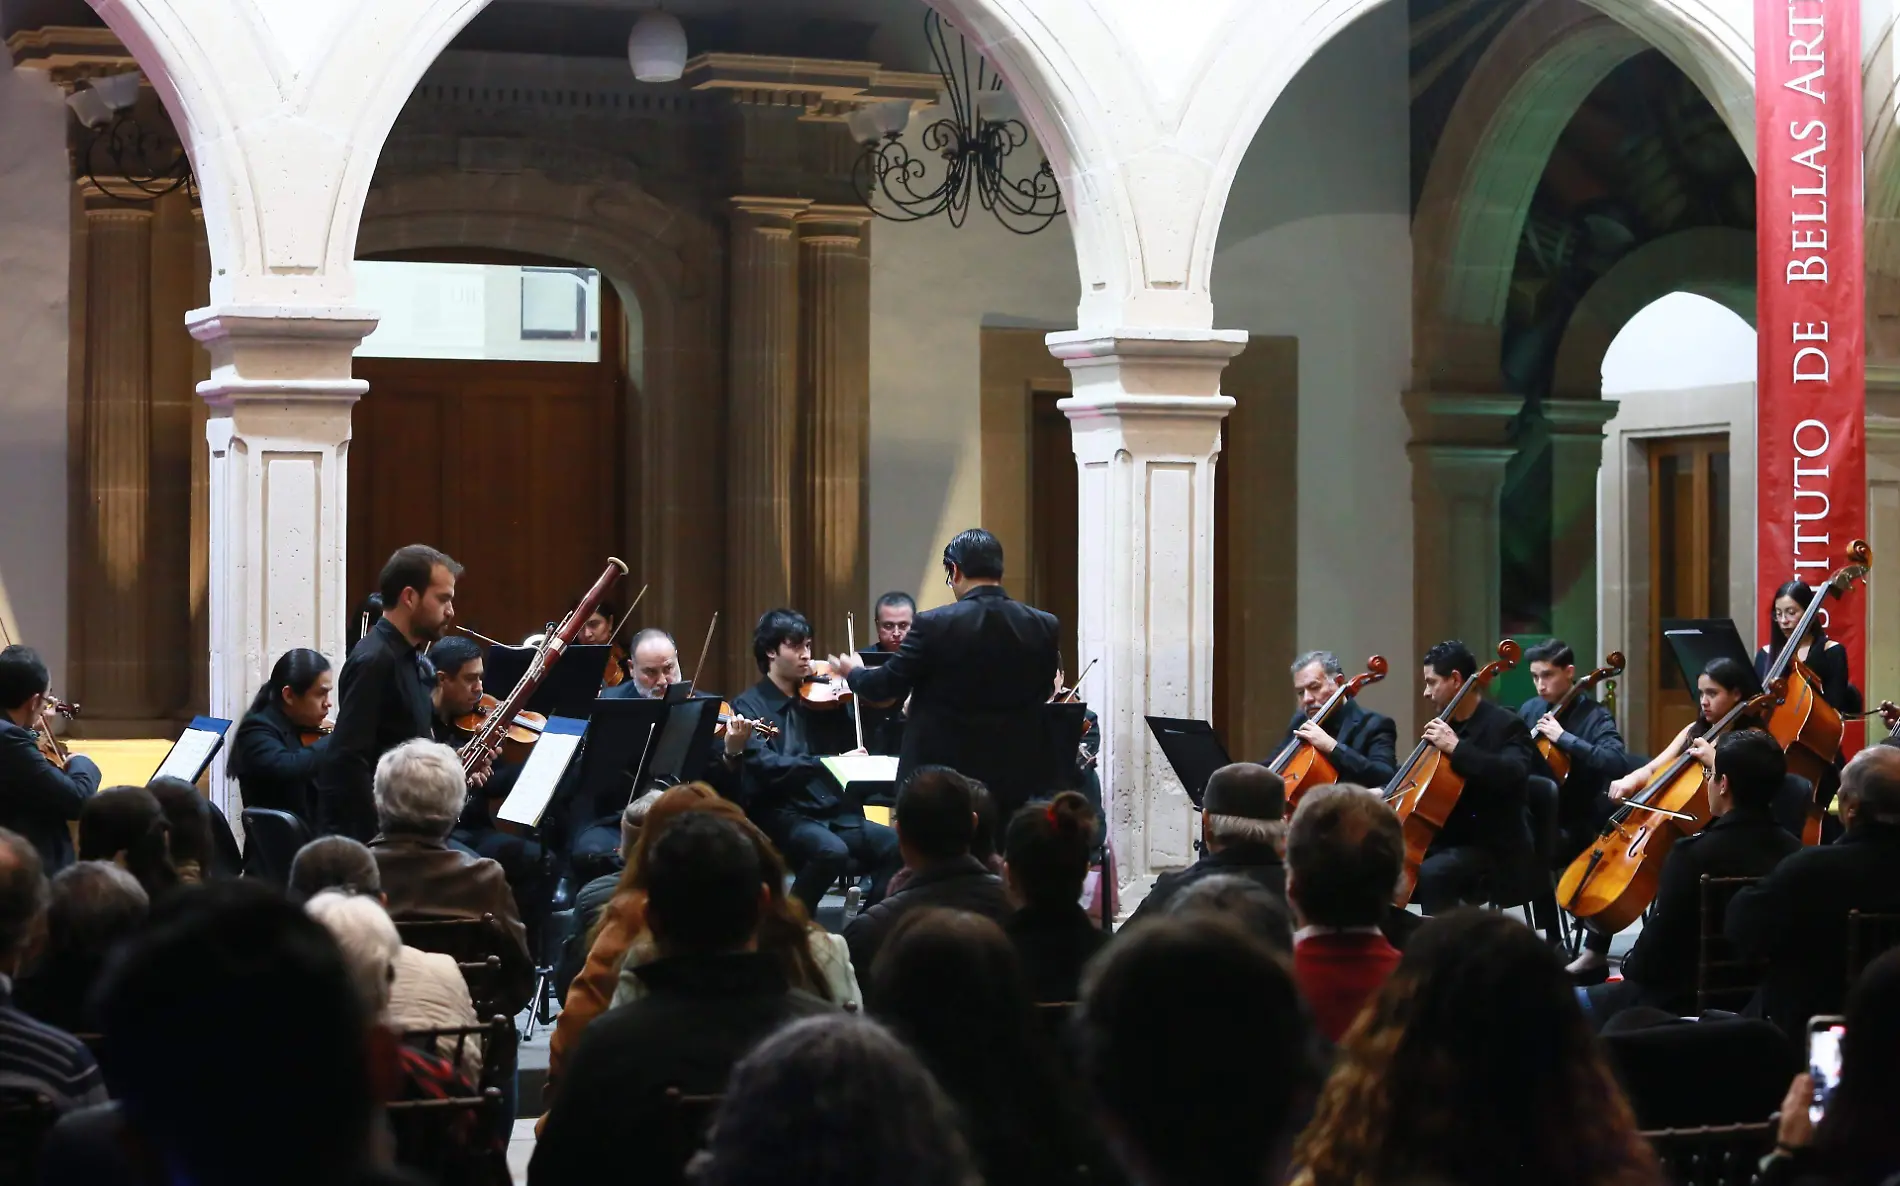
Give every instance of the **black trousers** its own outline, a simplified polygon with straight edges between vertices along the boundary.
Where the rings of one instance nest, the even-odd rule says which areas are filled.
[[[792,892],[814,916],[825,892],[845,872],[848,861],[855,859],[860,870],[873,879],[870,901],[881,900],[888,882],[902,862],[893,829],[867,820],[856,812],[818,819],[783,810],[762,812],[757,822],[779,849],[794,872]]]
[[[1497,861],[1489,850],[1473,845],[1459,845],[1429,851],[1418,872],[1414,895],[1426,916],[1442,913],[1464,904],[1485,902],[1487,886],[1497,869]]]

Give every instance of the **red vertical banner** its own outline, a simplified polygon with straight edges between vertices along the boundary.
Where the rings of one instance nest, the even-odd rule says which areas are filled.
[[[1866,507],[1862,104],[1860,0],[1755,0],[1758,304],[1757,634],[1765,645],[1774,588],[1796,577],[1817,587],[1843,562],[1848,544],[1866,536]],[[1827,634],[1846,647],[1855,684],[1864,688],[1865,597],[1858,592],[1828,607]]]

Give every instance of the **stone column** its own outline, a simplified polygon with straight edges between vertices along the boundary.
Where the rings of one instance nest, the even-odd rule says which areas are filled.
[[[202,402],[194,394],[202,352],[184,328],[184,316],[207,299],[196,262],[200,232],[189,197],[181,190],[153,202],[151,332],[150,504],[147,527],[149,560],[144,576],[152,698],[156,708],[176,722],[190,701],[193,671],[203,664],[191,636],[191,486],[193,458],[205,448],[201,424],[193,431]]]
[[[737,692],[756,674],[751,658],[750,633],[759,613],[790,603],[794,582],[793,497],[798,455],[799,323],[798,247],[794,235],[796,216],[811,204],[806,200],[744,197],[732,199],[730,233],[727,553],[729,557],[723,635],[729,673],[738,673]]]
[[[351,377],[351,352],[376,325],[373,312],[351,309],[224,305],[194,310],[186,320],[193,336],[210,350],[211,376],[197,387],[209,408],[209,709],[213,716],[237,720],[280,653],[294,647],[316,647],[340,663],[344,643],[347,501],[346,468],[351,406],[368,390],[366,382]],[[211,774],[211,796],[232,820],[237,818],[236,787],[224,780],[222,758]]]
[[[1132,909],[1157,872],[1193,861],[1192,807],[1146,728],[1145,715],[1210,719],[1213,703],[1215,463],[1221,449],[1221,423],[1234,401],[1220,393],[1220,371],[1247,341],[1242,331],[1124,331],[1113,333],[1070,331],[1048,335],[1049,348],[1072,371],[1073,395],[1059,404],[1071,423],[1079,474],[1078,661],[1082,668],[1097,660],[1088,696],[1104,731],[1099,769],[1126,909]]]
[[[1605,400],[1552,400],[1543,401],[1542,410],[1552,454],[1552,634],[1573,646],[1580,668],[1595,668],[1601,657],[1597,634],[1599,573],[1597,558],[1598,478],[1601,466],[1605,424],[1616,415],[1618,403]],[[1617,639],[1607,645],[1626,650]]]
[[[187,707],[194,714],[206,713],[210,701],[209,614],[210,459],[207,441],[209,406],[203,399],[193,399],[190,432],[190,542],[188,586],[191,674]],[[210,262],[202,206],[192,207],[194,237],[192,292],[202,299],[209,295]],[[210,377],[209,356],[201,346],[194,351],[192,362],[194,387]]]
[[[139,736],[158,729],[147,664],[148,618],[143,585],[147,569],[152,400],[150,363],[152,214],[148,208],[119,205],[100,195],[86,195],[85,355],[81,432],[80,518],[73,567],[74,613],[70,628],[75,686],[61,694],[86,706],[86,733],[95,736]]]
[[[1480,656],[1492,653],[1500,627],[1500,562],[1499,503],[1506,466],[1517,451],[1507,438],[1511,420],[1523,406],[1521,396],[1416,392],[1403,395],[1403,404],[1414,434],[1407,450],[1412,459],[1414,533],[1414,636],[1421,649],[1448,638],[1461,638]],[[1403,672],[1418,659],[1410,655],[1395,665]]]
[[[843,648],[846,613],[857,614],[857,640],[866,646],[868,589],[869,263],[865,233],[870,214],[861,207],[814,206],[799,216],[800,347],[799,368],[802,474],[796,496],[798,597],[827,649]]]

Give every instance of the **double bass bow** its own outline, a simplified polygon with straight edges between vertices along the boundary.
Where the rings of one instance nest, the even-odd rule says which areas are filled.
[[[1633,923],[1655,899],[1663,864],[1677,839],[1698,832],[1709,820],[1708,773],[1686,746],[1683,753],[1644,788],[1617,807],[1590,848],[1573,860],[1560,879],[1557,892],[1559,905],[1594,930],[1613,935]],[[1712,725],[1702,738],[1712,744],[1744,719],[1764,713],[1785,694],[1779,680],[1763,692],[1737,704]]]
[[[1402,907],[1409,903],[1426,853],[1455,809],[1464,786],[1464,779],[1452,769],[1449,757],[1422,737],[1410,756],[1402,763],[1381,793],[1385,801],[1399,817],[1405,841],[1404,869],[1394,904]],[[1469,697],[1477,694],[1497,676],[1514,668],[1523,651],[1517,640],[1506,638],[1497,645],[1498,658],[1472,675],[1434,719],[1449,723]]]
[[[1317,748],[1296,735],[1268,764],[1268,768],[1282,777],[1286,790],[1286,810],[1289,818],[1303,795],[1311,787],[1338,782],[1337,769]],[[1337,712],[1364,688],[1385,678],[1390,667],[1384,656],[1374,655],[1367,660],[1367,671],[1343,683],[1334,691],[1310,720],[1323,729]]]
[[[1570,689],[1548,713],[1561,724],[1564,713],[1582,696],[1604,681],[1618,676],[1625,670],[1625,657],[1621,652],[1613,651],[1606,657],[1603,665],[1581,680],[1575,682]],[[1548,766],[1555,782],[1562,787],[1571,769],[1570,759],[1551,739],[1539,736],[1535,740],[1536,747]]]
[[[1848,546],[1848,562],[1834,572],[1809,603],[1763,679],[1764,687],[1785,680],[1785,693],[1766,720],[1765,727],[1786,750],[1789,773],[1806,778],[1815,789],[1816,799],[1810,805],[1802,837],[1804,845],[1819,844],[1821,836],[1821,798],[1824,778],[1831,777],[1843,736],[1843,716],[1837,707],[1829,704],[1821,695],[1821,681],[1798,654],[1827,598],[1842,598],[1857,580],[1867,577],[1872,553],[1866,541],[1856,540]]]

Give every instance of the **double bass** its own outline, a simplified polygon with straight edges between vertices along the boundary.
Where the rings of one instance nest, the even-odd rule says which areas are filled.
[[[1821,835],[1823,779],[1832,775],[1844,733],[1841,711],[1821,697],[1821,681],[1799,657],[1799,650],[1827,598],[1842,598],[1855,582],[1866,577],[1871,563],[1871,550],[1865,541],[1855,540],[1848,547],[1849,562],[1837,570],[1811,600],[1763,679],[1765,687],[1785,680],[1785,696],[1777,703],[1765,726],[1786,752],[1789,772],[1809,780],[1817,796],[1810,805],[1802,837],[1805,845],[1819,844]]]
[[[1403,907],[1410,901],[1424,856],[1457,806],[1465,780],[1452,769],[1449,756],[1422,738],[1382,791],[1383,798],[1400,818],[1405,842],[1404,870],[1394,904]],[[1449,723],[1470,696],[1480,695],[1483,688],[1499,675],[1515,667],[1523,650],[1515,640],[1506,638],[1497,645],[1498,658],[1472,675],[1434,719]]]
[[[1330,761],[1312,745],[1296,735],[1268,764],[1268,768],[1282,777],[1286,790],[1286,810],[1289,818],[1307,790],[1315,786],[1331,784],[1338,781],[1337,771]],[[1389,667],[1383,656],[1373,655],[1367,661],[1367,671],[1340,685],[1310,719],[1323,730],[1338,712],[1365,687],[1386,677]]]
[[[1549,712],[1561,724],[1564,713],[1581,697],[1605,680],[1619,676],[1625,670],[1625,656],[1620,652],[1611,652],[1605,659],[1605,665],[1593,671],[1583,679],[1574,683],[1570,689]],[[1536,748],[1545,761],[1555,782],[1561,787],[1566,780],[1571,768],[1570,758],[1559,749],[1554,741],[1540,736],[1535,739]]]
[[[1662,866],[1677,839],[1697,832],[1709,821],[1708,772],[1687,748],[1678,758],[1614,811],[1589,849],[1573,860],[1558,883],[1558,905],[1595,930],[1613,935],[1634,922],[1655,899]],[[1702,738],[1712,744],[1740,721],[1767,712],[1784,694],[1779,682],[1752,698],[1739,703],[1709,728]]]

